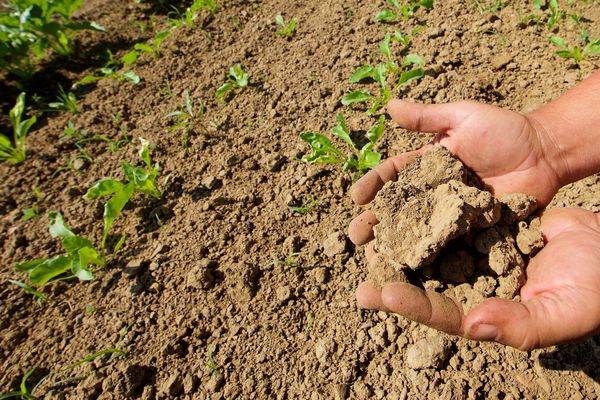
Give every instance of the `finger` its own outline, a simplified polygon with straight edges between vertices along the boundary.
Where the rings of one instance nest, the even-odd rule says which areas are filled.
[[[362,245],[370,241],[374,238],[373,226],[379,223],[375,215],[372,211],[368,210],[362,213],[351,221],[349,225],[348,232],[349,237],[352,242],[357,245]]]
[[[462,308],[457,305],[453,300],[448,297],[432,291],[426,291],[410,284],[397,282],[386,285],[382,290],[381,297],[383,305],[390,311],[401,315],[411,320],[428,325],[433,328],[452,334],[461,334],[461,327],[463,316]]]
[[[455,127],[460,116],[464,115],[469,106],[467,102],[440,104],[430,104],[412,103],[396,99],[392,99],[388,104],[388,112],[394,121],[404,128],[415,131],[423,132],[436,133],[440,132],[445,133]]]
[[[400,171],[417,156],[426,151],[430,146],[425,146],[418,150],[404,153],[394,157],[389,158],[383,162],[377,167],[367,173],[355,183],[351,190],[351,196],[355,203],[361,205],[368,204],[387,181],[396,181],[398,172]]]
[[[569,324],[575,310],[568,310],[564,313],[551,306],[565,300],[549,293],[521,302],[499,299],[489,299],[477,306],[466,316],[463,327],[466,337],[477,340],[494,341],[526,351],[574,340],[581,337],[583,329],[577,324]],[[586,315],[581,315],[584,320]]]
[[[541,225],[540,227],[547,241],[551,241],[551,240],[565,231],[583,227],[588,227],[596,230],[600,229],[598,214],[586,210],[571,208],[565,208],[561,209],[545,210],[541,216]]]
[[[356,296],[357,302],[360,307],[372,310],[388,311],[382,302],[381,295],[381,290],[376,287],[373,283],[369,282],[362,282],[358,287],[356,291]]]

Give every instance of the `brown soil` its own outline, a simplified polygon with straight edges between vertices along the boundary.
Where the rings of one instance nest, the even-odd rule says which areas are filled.
[[[525,280],[526,256],[533,255],[544,246],[537,216],[527,219],[536,208],[536,198],[522,194],[511,194],[497,200],[460,161],[455,158],[443,147],[437,145],[411,163],[399,174],[397,180],[385,184],[373,202],[373,210],[380,223],[374,227],[375,234],[376,264],[370,270],[372,280],[383,285],[382,280],[407,281],[407,277],[402,277],[403,271],[422,269],[421,279],[441,292],[447,284],[475,283],[483,277],[490,276],[497,278],[499,284],[494,293],[499,297],[513,299]],[[486,286],[486,293],[475,291],[475,299],[466,299],[469,304],[490,294]],[[395,276],[389,277],[390,265],[398,272]],[[455,285],[449,285],[448,290],[453,293]]]
[[[591,399],[600,397],[600,341],[597,336],[585,342],[526,353],[502,346],[447,337],[396,316],[359,310],[354,299],[354,289],[368,274],[363,252],[351,246],[343,233],[357,211],[346,194],[352,177],[335,167],[307,166],[295,160],[307,150],[296,135],[303,130],[329,131],[336,112],[344,112],[350,126],[373,126],[363,111],[343,108],[338,101],[352,86],[347,79],[358,65],[379,60],[377,45],[389,29],[411,32],[420,23],[428,26],[414,37],[410,51],[421,53],[427,63],[426,77],[395,94],[414,101],[435,102],[474,99],[526,112],[554,98],[590,74],[596,66],[586,61],[578,68],[555,56],[544,27],[520,22],[531,8],[511,0],[500,12],[479,12],[473,2],[439,1],[431,12],[418,11],[417,17],[388,27],[374,22],[372,16],[385,5],[383,1],[275,2],[222,1],[220,12],[192,30],[180,29],[165,41],[161,58],[144,57],[133,67],[143,80],[138,86],[105,81],[77,90],[81,114],[44,114],[28,139],[28,158],[21,166],[0,165],[0,260],[0,393],[17,388],[24,372],[37,365],[33,383],[48,371],[57,371],[92,352],[116,345],[121,329],[130,326],[121,343],[128,356],[127,360],[102,357],[44,383],[35,394],[47,399],[130,398],[258,399],[271,398],[345,399],[388,398],[556,398]],[[69,119],[79,128],[117,139],[126,134],[147,139],[157,145],[152,157],[162,165],[161,178],[171,176],[162,199],[154,202],[137,196],[114,225],[111,243],[123,233],[129,238],[118,256],[90,282],[65,281],[40,289],[52,300],[39,305],[32,297],[6,280],[26,278],[12,271],[15,262],[58,254],[60,244],[49,236],[47,211],[61,210],[68,224],[78,233],[100,241],[102,203],[83,200],[82,195],[99,177],[121,177],[120,160],[138,161],[135,141],[111,152],[101,143],[84,144],[93,162],[78,163],[78,170],[52,173],[79,152],[75,145],[59,140]],[[37,78],[40,95],[52,99],[56,82],[73,82],[100,65],[100,56],[107,48],[119,55],[166,27],[162,10],[152,19],[150,7],[145,3],[92,0],[85,2],[80,16],[103,23],[108,33],[87,32],[81,35],[76,60],[52,60]],[[165,117],[182,103],[185,89],[195,105],[206,104],[205,126],[191,135],[189,152],[182,148],[179,134],[168,132],[169,120]],[[600,178],[592,177],[563,189],[551,206],[578,206],[600,211]],[[240,61],[251,75],[251,85],[222,105],[214,100],[214,92],[225,80],[228,67]],[[421,146],[429,137],[407,133],[387,120],[385,137],[378,149],[386,156]],[[582,25],[596,38],[600,11],[597,2],[577,2],[572,11],[586,17]],[[298,19],[298,33],[288,40],[276,36],[273,20],[278,13]],[[21,221],[21,210],[34,205],[33,184],[46,195],[38,205],[42,218]],[[313,196],[320,206],[308,215],[292,214],[287,208]],[[573,43],[580,29],[567,19],[556,30]],[[474,285],[488,296],[493,294],[495,279],[489,276]],[[5,112],[17,96],[14,86],[1,102]],[[288,263],[274,263],[292,253],[300,253]],[[142,34],[138,22],[147,23]]]

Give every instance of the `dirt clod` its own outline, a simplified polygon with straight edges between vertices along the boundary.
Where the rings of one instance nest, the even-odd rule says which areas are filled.
[[[496,199],[478,179],[457,159],[446,149],[438,145],[412,162],[399,174],[397,181],[386,183],[375,199],[373,209],[380,223],[374,227],[377,256],[369,269],[370,279],[379,286],[391,281],[406,281],[404,270],[418,270],[422,278],[424,287],[443,291],[456,284],[466,283],[472,288],[481,276],[491,276],[498,285],[478,285],[486,292],[475,296],[476,289],[452,291],[453,296],[462,298],[469,308],[494,292],[502,298],[514,298],[524,281],[524,270],[528,255],[540,249],[543,243],[539,229],[539,219],[532,219],[529,223],[525,221],[538,205],[530,195],[518,194],[505,195],[501,200]]]
[[[430,337],[424,338],[411,345],[408,346],[406,354],[406,363],[409,368],[418,370],[421,369],[432,368],[437,369],[441,368],[449,356],[451,348],[451,343],[446,337],[439,335]]]

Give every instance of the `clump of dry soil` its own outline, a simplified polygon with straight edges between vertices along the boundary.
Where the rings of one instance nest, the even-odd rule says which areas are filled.
[[[387,183],[378,194],[372,208],[380,223],[374,227],[378,258],[369,271],[373,281],[380,284],[391,281],[407,281],[415,276],[427,288],[439,290],[452,290],[455,297],[464,297],[470,305],[476,304],[481,298],[491,295],[512,299],[516,296],[525,279],[525,266],[529,258],[544,246],[539,218],[531,215],[536,209],[536,199],[526,194],[511,194],[498,199],[492,195],[472,172],[442,146],[434,146],[432,150],[417,159],[399,174],[397,181]]]

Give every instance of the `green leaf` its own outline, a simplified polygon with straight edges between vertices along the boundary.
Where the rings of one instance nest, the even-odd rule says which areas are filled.
[[[420,68],[416,68],[408,71],[403,72],[400,76],[398,81],[398,85],[402,85],[406,84],[411,81],[414,80],[422,78],[424,75],[424,70]]]
[[[356,103],[364,102],[372,100],[375,97],[369,93],[361,91],[355,90],[356,91],[352,91],[345,96],[341,99],[341,103],[346,106]]]
[[[126,80],[130,82],[130,83],[137,84],[140,82],[140,78],[135,72],[131,71],[128,71],[124,73],[123,72],[122,77]]]
[[[143,160],[147,167],[147,168],[151,168],[151,161],[149,151],[151,144],[148,140],[145,139],[140,137],[141,146],[139,151],[139,155],[142,160]]]
[[[121,61],[124,67],[128,66],[136,62],[139,56],[139,52],[134,50],[132,50],[121,57]]]
[[[312,152],[303,156],[301,160],[309,164],[319,163],[323,164],[336,163],[342,163],[345,158],[343,154],[334,147],[329,139],[323,134],[316,132],[303,132],[299,135],[301,139],[310,145]]]
[[[557,36],[553,36],[548,40],[555,46],[561,48],[566,48],[567,46],[567,45],[566,41],[562,38]]]
[[[154,54],[155,52],[154,48],[144,43],[138,43],[134,45],[134,49],[151,54]]]
[[[115,179],[111,178],[104,178],[95,183],[96,184],[89,189],[84,196],[85,199],[89,200],[113,194],[123,189],[124,185],[123,183]]]
[[[363,80],[369,78],[373,78],[373,76],[375,72],[375,68],[374,68],[370,65],[363,65],[356,69],[356,71],[351,75],[350,79],[350,83],[358,83]]]
[[[403,66],[414,65],[424,65],[424,61],[422,57],[420,55],[413,53],[412,53],[405,56],[402,63]]]
[[[15,263],[14,270],[17,272],[29,272],[40,264],[46,261],[46,259],[40,258],[16,264]]]
[[[379,118],[378,123],[370,129],[367,133],[367,137],[368,139],[373,145],[377,143],[383,134],[385,129],[385,117],[386,116],[382,115]]]
[[[275,23],[280,26],[284,27],[285,25],[284,19],[282,15],[277,15],[275,18]]]
[[[52,237],[59,237],[63,239],[71,237],[75,237],[75,234],[65,225],[63,217],[60,212],[49,212],[50,223],[50,227],[49,229]]]
[[[52,279],[68,271],[71,266],[71,261],[68,257],[62,256],[56,256],[47,260],[37,266],[29,272],[29,279],[32,284],[38,286],[44,285]]]
[[[228,82],[219,87],[215,93],[215,97],[218,99],[221,99],[225,94],[234,89],[234,87],[232,83]]]
[[[336,116],[336,120],[338,124],[332,128],[332,134],[342,140],[347,144],[354,149],[355,146],[350,136],[350,132],[348,128],[344,118],[342,114],[338,113]]]
[[[114,195],[105,205],[103,218],[104,222],[104,226],[102,238],[102,249],[105,249],[105,244],[110,228],[115,220],[121,212],[132,196],[134,191],[134,183],[130,182]]]
[[[358,171],[364,171],[375,168],[379,165],[381,159],[381,155],[377,152],[372,150],[373,146],[373,143],[368,143],[361,149],[358,162]]]
[[[11,283],[19,287],[40,300],[41,301],[47,301],[48,297],[36,290],[24,283],[20,281],[16,280],[7,280]]]
[[[117,254],[126,241],[127,236],[123,234],[115,246],[113,250],[113,256]]]
[[[380,42],[379,46],[379,50],[381,54],[383,54],[389,61],[391,58],[391,52],[390,45],[391,37],[389,33],[387,33],[384,39]]]
[[[432,0],[420,0],[419,2],[419,6],[420,6],[427,9],[432,9],[434,1]]]
[[[88,247],[93,248],[91,241],[86,238],[79,236],[68,237],[64,238],[62,242],[62,246],[65,251],[69,256],[70,258],[75,259],[80,249]]]
[[[374,16],[375,21],[382,22],[392,22],[396,21],[397,17],[397,14],[393,11],[389,9],[385,9],[385,10],[380,11]]]

